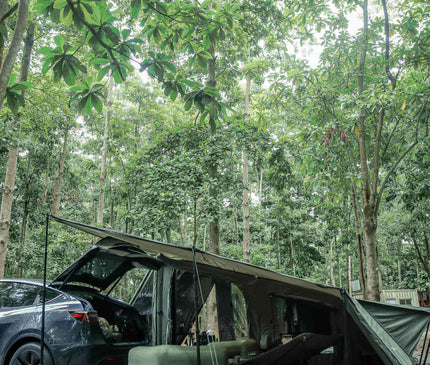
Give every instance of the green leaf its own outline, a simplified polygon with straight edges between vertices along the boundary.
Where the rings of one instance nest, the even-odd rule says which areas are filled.
[[[67,26],[72,24],[73,20],[73,12],[69,10],[71,9],[68,7],[65,8],[61,10],[60,17],[61,23]]]
[[[206,0],[201,4],[201,8],[204,9],[210,4],[212,0]]]
[[[90,96],[89,98],[88,96],[84,107],[84,112],[88,115],[92,114],[91,113],[92,108],[93,106],[91,100]]]
[[[57,46],[61,49],[63,49],[64,40],[62,35],[58,35],[54,37],[54,41]]]
[[[206,69],[207,67],[207,62],[205,58],[200,55],[202,54],[198,54],[197,56],[197,60],[199,65],[202,69]]]
[[[176,68],[174,64],[166,61],[165,60],[164,64],[168,70],[169,70],[174,73],[176,73]]]
[[[91,65],[100,65],[109,63],[109,60],[104,58],[95,58],[91,60],[90,60],[88,64]]]
[[[100,98],[98,98],[95,94],[91,94],[91,100],[92,104],[98,112],[101,112],[103,108],[103,104]]]
[[[12,112],[12,113],[17,115],[19,106],[17,101],[13,93],[12,93],[8,95],[7,94],[7,99],[6,101],[7,105]]]
[[[72,91],[76,92],[85,90],[85,88],[83,86],[77,85],[76,86],[70,87],[69,90]]]
[[[54,9],[62,9],[67,6],[68,6],[67,1],[65,0],[55,0],[53,6]]]
[[[8,82],[8,86],[12,86],[14,83],[16,79],[16,74],[11,74],[11,75]]]
[[[185,111],[191,110],[190,109],[192,105],[193,101],[190,97],[185,103],[184,110],[185,108]]]
[[[170,92],[170,97],[172,101],[175,101],[177,97],[178,93],[178,91],[174,89],[173,88]]]
[[[129,36],[131,32],[131,29],[124,29],[122,32],[122,36],[123,40],[126,40]]]

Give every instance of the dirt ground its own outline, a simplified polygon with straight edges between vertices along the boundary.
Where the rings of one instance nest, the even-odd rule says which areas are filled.
[[[421,338],[414,352],[414,357],[417,361],[417,365],[418,364],[421,356],[425,338],[425,333],[424,333]],[[430,365],[430,350],[425,363],[425,364],[424,363],[425,353],[427,350],[427,346],[429,346],[430,334],[430,332],[427,336],[425,349],[424,351],[423,358],[421,362],[421,365],[426,365]]]

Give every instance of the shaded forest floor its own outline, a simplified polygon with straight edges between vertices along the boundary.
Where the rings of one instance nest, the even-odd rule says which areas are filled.
[[[425,332],[424,332],[420,339],[416,348],[413,355],[416,360],[417,358],[418,364],[422,353],[425,337]],[[430,365],[430,353],[429,353],[426,360],[425,364],[422,361],[421,364],[423,365]],[[424,350],[427,350],[427,346],[429,345],[429,335],[427,335],[426,344],[426,349]],[[423,361],[425,356],[425,352],[423,355]]]

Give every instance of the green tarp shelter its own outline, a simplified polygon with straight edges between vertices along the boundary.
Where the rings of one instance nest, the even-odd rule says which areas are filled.
[[[418,308],[385,304],[355,300],[338,288],[322,285],[275,272],[253,265],[237,261],[202,251],[196,249],[196,263],[205,270],[207,274],[222,275],[238,280],[263,280],[274,290],[278,287],[295,297],[300,299],[323,303],[336,307],[343,306],[378,355],[385,364],[408,365],[415,365],[412,354],[422,334],[430,322],[430,310]],[[137,246],[148,255],[164,258],[165,262],[176,262],[185,267],[191,267],[193,260],[193,253],[191,249],[142,238],[115,231],[91,226],[56,217],[51,217],[56,221],[101,238],[111,237]]]

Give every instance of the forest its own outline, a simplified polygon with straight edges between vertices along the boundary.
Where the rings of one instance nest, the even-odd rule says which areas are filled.
[[[415,288],[428,291],[430,274],[429,214],[430,200],[430,3],[424,0],[280,0],[99,0],[0,0],[0,180],[2,195],[0,214],[0,277],[42,278],[46,218],[47,214],[177,245],[197,248],[324,284],[342,287],[351,292],[351,282],[359,280],[365,298],[379,300],[381,289]],[[48,278],[54,278],[95,243],[90,237],[51,222],[49,229]]]

